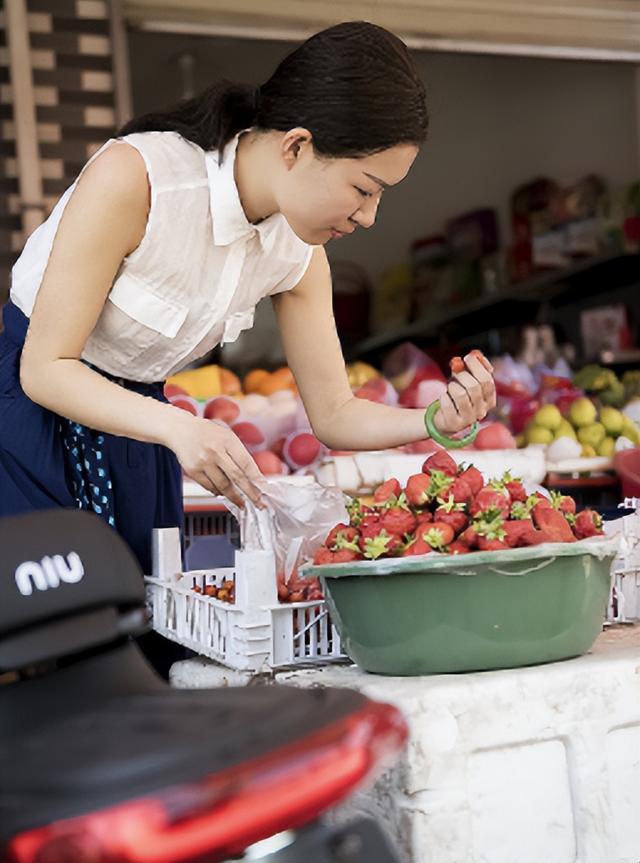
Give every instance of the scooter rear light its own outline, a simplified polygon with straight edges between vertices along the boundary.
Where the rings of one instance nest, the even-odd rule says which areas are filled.
[[[22,833],[10,841],[5,858],[9,863],[190,863],[206,856],[211,863],[238,854],[253,843],[284,830],[300,827],[310,822],[383,769],[404,744],[408,730],[400,712],[390,705],[368,701],[361,710],[299,741],[253,761],[185,785],[175,786],[150,796]]]

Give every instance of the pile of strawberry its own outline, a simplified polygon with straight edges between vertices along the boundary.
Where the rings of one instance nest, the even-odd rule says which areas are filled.
[[[539,493],[528,495],[521,481],[507,473],[500,479],[485,484],[482,474],[473,466],[458,466],[447,452],[441,451],[426,459],[421,473],[410,476],[403,490],[397,479],[389,479],[376,489],[372,504],[367,506],[354,499],[349,505],[350,523],[335,525],[314,557],[314,564],[341,563],[390,557],[408,557],[438,552],[448,554],[465,554],[475,550],[497,550],[536,545],[548,542],[573,542],[602,533],[602,518],[595,510],[585,509],[578,513],[573,497],[551,492],[551,500]]]

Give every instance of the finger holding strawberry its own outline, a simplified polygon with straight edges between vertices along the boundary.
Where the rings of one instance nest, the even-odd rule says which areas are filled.
[[[440,408],[434,419],[434,424],[439,432],[446,435],[454,434],[470,426],[475,422],[483,419],[496,403],[496,393],[492,366],[480,351],[472,351],[462,359],[456,357],[452,362],[452,377],[446,391],[440,398]]]

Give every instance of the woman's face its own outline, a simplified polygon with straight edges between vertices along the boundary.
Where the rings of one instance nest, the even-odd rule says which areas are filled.
[[[384,189],[397,184],[406,176],[418,152],[418,148],[411,144],[400,144],[375,154],[356,158],[329,158],[316,156],[309,136],[308,140],[290,141],[291,147],[282,151],[286,170],[280,173],[276,185],[275,193],[279,208],[298,237],[311,245],[321,245],[352,232],[357,228],[368,228],[374,224],[377,210]],[[287,145],[288,132],[282,145]]]

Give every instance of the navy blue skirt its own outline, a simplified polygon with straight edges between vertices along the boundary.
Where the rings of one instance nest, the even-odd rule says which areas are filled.
[[[19,365],[29,321],[16,305],[10,302],[3,309],[4,330],[0,335],[0,517],[54,507],[82,508],[92,510],[105,519],[128,543],[146,574],[151,572],[151,534],[153,527],[182,527],[183,517],[181,468],[173,452],[166,447],[99,432],[70,422],[30,400],[19,385]],[[162,383],[147,384],[119,379],[101,372],[106,377],[135,392],[166,402]]]

